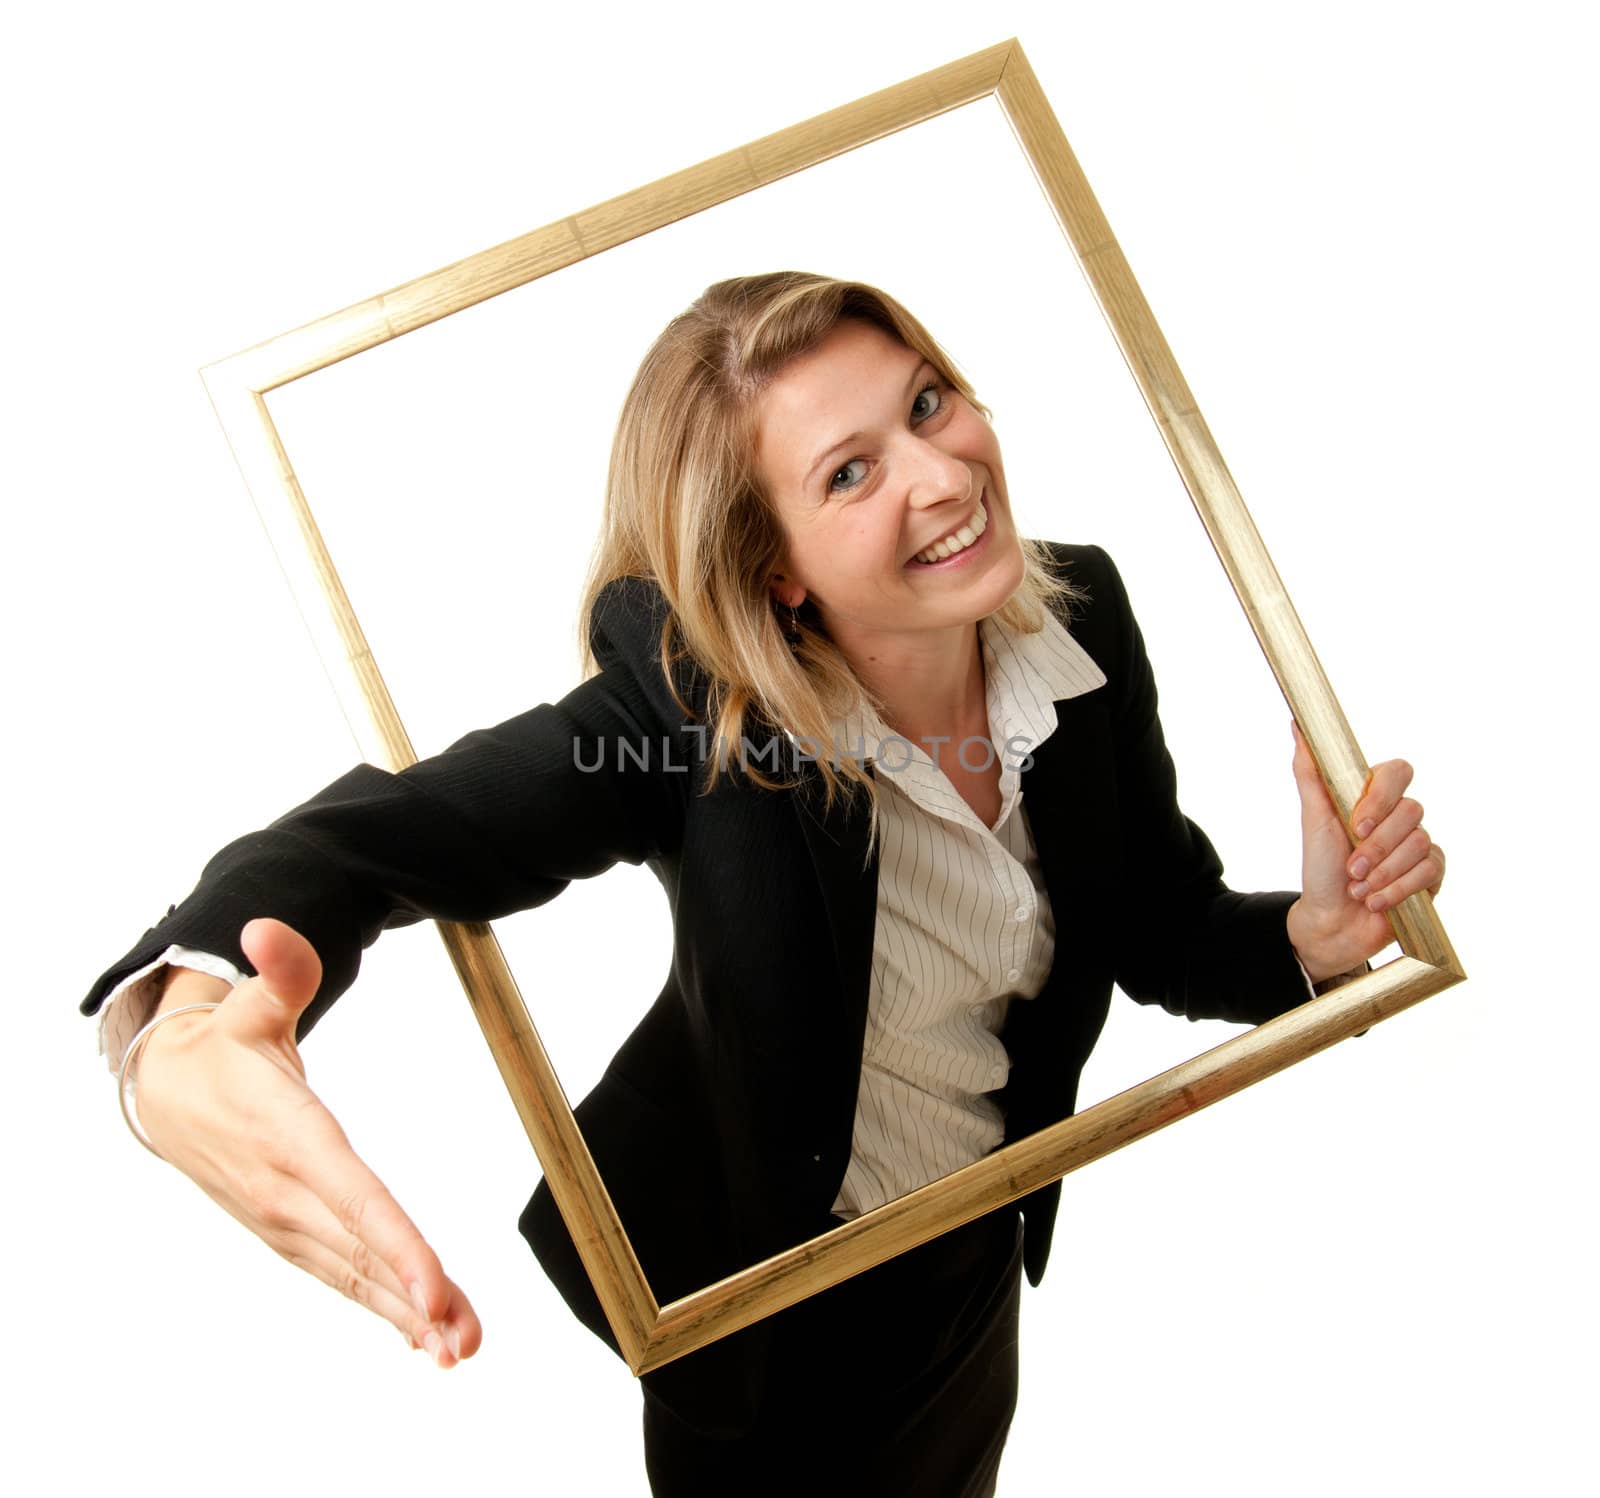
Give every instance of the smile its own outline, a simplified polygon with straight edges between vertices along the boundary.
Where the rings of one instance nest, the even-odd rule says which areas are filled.
[[[971,516],[961,526],[915,555],[913,561],[923,565],[932,565],[963,552],[972,546],[984,533],[988,525],[988,515],[980,496],[979,503]]]

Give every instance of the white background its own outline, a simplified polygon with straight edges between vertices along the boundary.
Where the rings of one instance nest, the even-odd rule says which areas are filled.
[[[103,966],[184,893],[206,856],[340,772],[354,756],[195,372],[201,364],[756,136],[1014,35],[1022,42],[1236,475],[1370,761],[1401,755],[1451,861],[1441,910],[1471,981],[1334,1050],[1068,1179],[1049,1273],[1024,1297],[1023,1391],[1000,1491],[1030,1494],[1578,1491],[1592,1339],[1591,1129],[1579,1073],[1596,1037],[1576,878],[1591,830],[1584,762],[1592,473],[1592,131],[1574,9],[1342,5],[672,7],[552,21],[527,7],[62,7],[6,29],[8,910],[19,956],[6,1157],[12,1467],[43,1491],[121,1483],[136,1493],[362,1486],[423,1494],[469,1475],[491,1491],[642,1493],[635,1390],[622,1366],[561,1307],[513,1224],[537,1171],[440,950],[427,930],[395,933],[305,1049],[313,1081],[467,1289],[486,1323],[480,1356],[447,1375],[254,1241],[125,1133],[77,1001]],[[1114,357],[1064,293],[1024,321],[1014,258],[990,281],[968,268],[972,242],[996,234],[1000,176],[930,134],[906,197],[875,196],[877,176],[793,198],[794,263],[877,278],[924,316],[995,408],[1018,510],[1033,533],[1105,544],[1124,568],[1161,683],[1186,807],[1215,837],[1239,888],[1298,883],[1287,713]],[[415,408],[330,382],[325,413],[390,410],[317,461],[331,529],[379,514],[405,543],[371,572],[396,679],[415,665],[424,748],[572,681],[570,605],[621,376],[582,340],[577,314],[521,365]],[[634,952],[596,959],[582,923],[649,877],[622,869],[512,926],[519,971],[573,1096],[656,987],[666,937],[658,896]],[[437,589],[480,529],[469,496],[514,527],[484,547],[531,567],[525,665],[418,658],[386,596],[480,634]],[[771,264],[577,272],[596,343],[638,355],[666,315],[714,277]],[[1224,1036],[1119,1002],[1090,1100]],[[592,395],[579,433],[529,393],[552,383]]]

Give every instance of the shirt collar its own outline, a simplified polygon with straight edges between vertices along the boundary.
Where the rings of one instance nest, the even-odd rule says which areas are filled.
[[[992,728],[1002,740],[1018,737],[1028,739],[1028,751],[1043,743],[1058,727],[1053,703],[1094,691],[1105,684],[1107,678],[1093,658],[1048,609],[1041,629],[1027,634],[1011,630],[993,616],[980,622],[980,638],[984,654],[988,711]]]
[[[1032,632],[1013,631],[993,616],[980,621],[980,645],[983,652],[991,749],[1001,762],[1002,825],[1015,803],[1020,788],[1020,766],[1058,727],[1053,703],[1087,693],[1105,684],[1106,676],[1091,656],[1047,609],[1042,628]],[[974,770],[989,764],[985,744],[914,744],[889,728],[864,699],[833,723],[833,755],[867,760],[900,790],[932,812],[966,821],[972,816],[929,753],[937,749],[941,767],[959,755]]]

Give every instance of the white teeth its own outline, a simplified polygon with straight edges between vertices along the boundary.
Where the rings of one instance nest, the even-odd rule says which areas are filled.
[[[948,537],[935,543],[916,556],[915,560],[925,563],[931,563],[953,555],[971,545],[987,529],[988,517],[981,499],[975,515]]]

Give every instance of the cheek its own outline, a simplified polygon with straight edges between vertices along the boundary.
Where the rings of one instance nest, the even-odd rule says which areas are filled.
[[[980,441],[989,447],[998,449],[994,429],[971,404],[961,400],[957,420],[963,432],[971,435],[975,441]]]
[[[992,428],[975,417],[978,424],[976,443],[980,455],[986,466],[1003,474],[1003,457],[999,443]]]
[[[861,506],[844,515],[834,528],[830,541],[829,553],[836,560],[845,560],[854,565],[868,564],[892,537],[892,529],[887,516],[879,513],[871,506]]]
[[[891,585],[886,575],[897,568],[901,538],[889,518],[863,512],[841,520],[827,535],[814,537],[809,557],[812,575],[820,595],[842,605],[846,593],[864,597],[865,591],[878,592]]]
[[[869,558],[872,569],[881,575],[885,570],[898,571],[899,556],[904,540],[902,531],[892,518],[886,518],[882,522],[865,529],[860,546],[860,554],[865,564]]]

